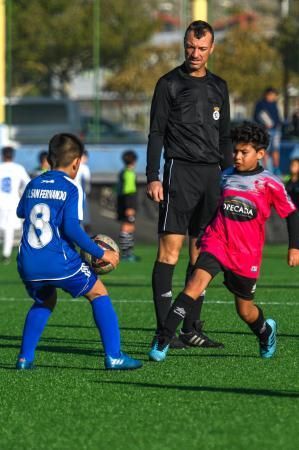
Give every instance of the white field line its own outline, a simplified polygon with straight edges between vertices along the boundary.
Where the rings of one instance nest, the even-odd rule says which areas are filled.
[[[280,301],[282,302],[268,301],[270,302],[264,301],[257,301],[258,304],[263,305],[286,306],[299,306],[299,302],[286,302]],[[112,299],[112,303],[130,303],[153,304],[152,300],[148,299],[147,300],[129,299]],[[0,302],[15,302],[32,301],[32,299],[28,297],[0,297]],[[219,305],[230,305],[235,303],[232,301],[210,300],[206,300],[204,304]],[[77,299],[69,298],[58,298],[58,302],[74,302],[83,303],[88,301],[82,298]]]

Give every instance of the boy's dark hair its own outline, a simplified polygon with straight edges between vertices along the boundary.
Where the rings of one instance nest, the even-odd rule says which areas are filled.
[[[38,158],[41,165],[46,158],[47,160],[48,154],[48,152],[44,150],[45,151],[41,151],[39,154],[39,157]]]
[[[9,161],[13,160],[15,153],[15,151],[13,147],[9,146],[6,146],[2,148],[2,159],[7,161],[8,159]]]
[[[254,123],[248,122],[244,122],[244,123],[236,127],[231,130],[231,137],[234,144],[241,143],[251,144],[256,151],[262,149],[267,149],[270,141],[268,132],[266,130],[263,126]]]
[[[196,38],[199,39],[206,35],[206,33],[210,33],[212,37],[212,42],[214,42],[214,31],[212,27],[209,23],[206,22],[201,20],[196,20],[198,21],[193,21],[188,27],[185,32],[184,39],[184,45],[186,45],[187,37],[188,39],[188,34],[192,31],[193,31]]]
[[[72,134],[68,133],[61,133],[53,136],[50,141],[49,144],[48,161],[52,169],[59,167],[67,167],[76,158],[81,158],[84,151],[84,146],[80,139],[76,136]]]
[[[136,153],[132,150],[126,150],[122,155],[122,160],[126,166],[133,163],[137,161],[138,158]]]

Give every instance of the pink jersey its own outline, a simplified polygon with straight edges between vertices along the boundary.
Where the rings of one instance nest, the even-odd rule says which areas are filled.
[[[225,170],[222,176],[222,197],[216,217],[206,230],[201,241],[201,250],[213,254],[223,266],[240,275],[251,278],[257,278],[259,274],[265,237],[264,225],[271,213],[271,206],[275,208],[280,217],[285,218],[297,209],[287,195],[284,185],[279,178],[268,171],[260,168],[255,171],[242,173],[232,168]]]

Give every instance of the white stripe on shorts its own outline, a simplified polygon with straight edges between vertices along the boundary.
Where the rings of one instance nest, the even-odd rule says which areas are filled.
[[[169,201],[169,189],[171,181],[172,169],[174,160],[172,158],[171,160],[170,171],[169,175],[168,192],[167,200],[166,211],[164,223],[163,228],[164,232],[165,231],[167,218],[168,213]]]

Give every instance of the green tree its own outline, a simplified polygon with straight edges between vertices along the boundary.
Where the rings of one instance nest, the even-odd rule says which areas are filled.
[[[12,68],[11,72],[13,92],[24,94],[31,94],[40,93],[49,96],[52,92],[54,79],[58,81],[58,85],[62,94],[67,94],[67,85],[73,76],[86,69],[92,69],[93,17],[94,0],[49,0],[45,1],[35,0],[10,0],[12,4]],[[101,0],[100,38],[100,64],[113,69],[122,67],[126,62],[131,48],[139,46],[148,39],[154,28],[150,7],[154,1],[138,0]]]
[[[157,0],[101,0],[101,26],[100,30],[101,42],[101,62],[104,66],[118,71],[127,61],[131,56],[132,52],[148,41],[158,24],[152,17],[152,12]]]
[[[124,97],[129,97],[133,95],[137,95],[145,97],[151,96],[157,80],[164,74],[175,67],[178,63],[180,52],[180,45],[176,45],[161,47],[149,45],[139,47],[130,52],[126,64],[118,71],[113,74],[107,83],[106,88],[119,93]]]
[[[65,93],[65,88],[72,76],[83,68],[91,66],[91,38],[90,34],[92,10],[92,4],[79,0],[72,2],[65,0],[49,0],[45,2],[38,0],[20,0],[12,2],[12,85],[14,90],[21,93],[35,93],[50,94],[52,90],[52,82],[54,78],[58,79],[62,93]]]
[[[228,82],[230,93],[246,104],[250,104],[257,99],[265,88],[270,85],[280,88],[282,82],[281,77],[281,62],[277,50],[270,45],[265,37],[254,27],[242,28],[237,27],[230,31],[216,48],[213,59],[213,70]]]
[[[282,18],[277,27],[277,33],[274,44],[278,51],[279,52],[282,64],[283,82],[284,106],[284,117],[287,119],[289,115],[289,98],[288,89],[290,83],[295,76],[299,74],[299,5],[298,5],[294,15],[288,17]]]

